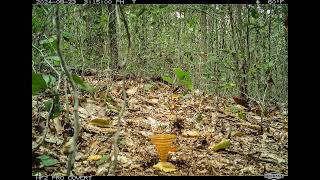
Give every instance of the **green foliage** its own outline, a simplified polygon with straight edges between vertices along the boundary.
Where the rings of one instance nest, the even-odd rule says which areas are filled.
[[[55,93],[54,96],[54,105],[52,111],[52,118],[54,118],[58,117],[61,113],[63,109],[60,104],[59,98],[59,94]],[[48,113],[50,110],[50,108],[53,102],[51,98],[50,100],[48,100],[44,102],[45,109]]]
[[[247,116],[246,112],[245,112],[242,110],[240,110],[237,114],[238,118],[244,120],[245,120]]]
[[[269,62],[268,62],[262,65],[262,69],[265,71],[269,71],[270,70],[274,67],[274,63],[271,61]]]
[[[163,78],[162,79],[170,84],[173,84],[173,80],[170,76],[166,75],[161,77]]]
[[[185,86],[188,90],[192,90],[192,83],[190,73],[186,71],[184,71],[180,68],[173,68],[177,81],[175,83],[172,77],[168,76],[169,75],[162,76],[162,79],[170,84],[176,84],[178,86]]]
[[[244,110],[237,108],[239,107],[233,106],[231,108],[231,112],[235,114],[236,114],[239,119],[246,120],[247,116],[247,114]]]
[[[252,17],[255,19],[259,18],[259,14],[257,10],[258,9],[252,8],[250,10],[251,14],[251,18]]]
[[[64,39],[64,40],[68,41],[72,38],[72,34],[69,32],[64,31],[63,33],[62,31],[62,36]]]
[[[32,95],[36,95],[41,91],[45,90],[47,88],[47,84],[45,80],[43,78],[41,74],[39,74],[32,72]]]
[[[235,114],[239,111],[237,107],[236,106],[232,106],[231,108],[231,112]]]
[[[33,17],[32,18],[32,32],[35,33],[39,32],[41,28],[40,23],[38,19],[39,18]]]
[[[103,155],[100,160],[99,159],[96,163],[96,165],[100,165],[107,161],[109,157],[108,155]]]
[[[54,76],[50,75],[42,75],[42,76],[45,81],[47,86],[49,87],[53,87],[54,86],[56,82],[56,78]]]
[[[195,19],[189,19],[187,22],[187,24],[190,30],[194,30],[193,29],[195,26]]]
[[[50,157],[46,155],[42,155],[36,158],[40,159],[41,166],[42,164],[45,168],[46,167],[52,166],[58,163],[58,160],[50,158]]]
[[[222,150],[228,148],[231,144],[230,140],[228,139],[224,139],[222,140],[218,143],[209,147],[209,149],[215,151]]]
[[[72,75],[73,81],[77,84],[80,89],[81,90],[86,91],[91,93],[94,92],[94,88],[87,83],[83,81],[80,77],[76,75]]]
[[[179,80],[183,80],[185,77],[189,75],[189,73],[184,71],[180,68],[174,68],[175,75],[176,75]]]
[[[49,112],[50,111],[50,107],[51,107],[53,101],[51,99],[49,100],[48,100],[44,102],[45,110]]]
[[[223,83],[221,86],[220,84],[220,88],[226,91],[234,89],[236,86],[236,84],[231,82],[227,82]]]
[[[55,50],[57,45],[57,36],[55,35],[52,36],[44,39],[39,42],[40,45],[44,45],[42,46],[47,50]]]
[[[174,68],[174,71],[178,81],[178,86],[184,86],[188,88],[190,90],[192,90],[192,83],[190,73],[186,71],[184,71],[180,68]]]
[[[47,57],[48,60],[52,60],[51,61],[54,66],[59,66],[61,61],[59,56],[51,56]]]
[[[234,50],[238,54],[240,59],[246,59],[249,63],[247,77],[248,93],[256,96],[267,73],[271,69],[272,75],[277,77],[279,87],[275,87],[270,93],[270,97],[275,96],[286,98],[287,89],[286,85],[287,79],[287,64],[287,34],[284,30],[284,19],[287,15],[287,5],[276,9],[266,6],[255,5],[239,8],[233,5],[229,6],[221,5],[208,5],[204,10],[198,5],[191,6],[187,5],[158,5],[145,6],[139,5],[132,7],[122,7],[128,22],[130,34],[132,51],[127,58],[134,59],[133,55],[138,52],[144,55],[143,59],[148,59],[146,71],[138,65],[138,61],[128,61],[128,67],[123,70],[127,73],[136,73],[145,76],[163,75],[164,72],[171,71],[169,75],[163,76],[163,80],[176,86],[182,83],[191,88],[191,81],[175,79],[175,72],[170,69],[173,65],[166,61],[166,56],[160,56],[160,52],[173,52],[174,67],[188,67],[188,72],[196,74],[195,79],[197,88],[209,90],[216,89],[231,91],[235,89],[235,84],[241,74],[236,70],[236,66],[231,54]],[[108,37],[108,23],[109,15],[106,6],[82,9],[76,6],[61,8],[64,15],[61,29],[64,40],[61,44],[64,56],[70,67],[79,67],[103,69],[112,61],[104,51],[110,49],[105,42]],[[56,55],[56,48],[55,26],[51,23],[55,8],[51,6],[33,6],[32,19],[32,35],[33,43],[38,49],[33,48],[33,59],[36,65],[44,57]],[[198,61],[200,56],[198,52],[202,49],[203,27],[208,27],[204,38],[208,46],[208,61]],[[122,44],[117,53],[125,55],[128,43],[127,38],[123,38],[126,34],[124,30],[118,32],[117,44]],[[204,23],[201,22],[201,11],[211,14],[213,19]],[[234,15],[233,32],[229,23],[225,21],[230,12]],[[61,61],[57,58],[48,58],[53,66],[59,66]],[[173,14],[177,12],[185,13],[186,17],[178,18]],[[269,57],[278,67],[268,64]],[[49,86],[51,79],[44,79]],[[243,21],[237,19],[240,13]],[[265,12],[271,8],[271,14]],[[271,35],[269,31],[269,20],[271,28]],[[272,47],[269,52],[269,42]],[[243,32],[240,37],[239,31]],[[247,45],[247,34],[249,41]],[[269,95],[265,98],[269,100]],[[44,54],[39,53],[39,50]]]
[[[254,77],[255,76],[257,72],[257,68],[253,67],[250,67],[248,71],[248,76],[250,77]]]
[[[39,42],[41,45],[51,44],[56,43],[57,39],[57,37],[58,36],[54,35],[49,38],[44,39]]]
[[[136,16],[138,17],[142,15],[147,9],[144,7],[142,9],[141,8],[139,12],[138,12]]]
[[[159,7],[160,9],[165,8],[169,5],[159,5]]]

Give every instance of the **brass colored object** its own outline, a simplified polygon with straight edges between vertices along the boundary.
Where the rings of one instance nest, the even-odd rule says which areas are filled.
[[[150,137],[151,141],[156,147],[158,154],[159,154],[160,162],[167,162],[168,154],[168,153],[172,148],[171,146],[173,141],[176,139],[176,135],[170,134],[157,134],[159,135],[154,135]]]

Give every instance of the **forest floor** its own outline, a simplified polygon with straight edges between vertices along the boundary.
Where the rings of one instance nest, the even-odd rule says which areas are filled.
[[[121,123],[118,163],[115,175],[145,175],[149,176],[160,175],[261,175],[271,172],[275,172],[288,175],[288,115],[280,109],[265,117],[265,121],[269,124],[269,132],[260,133],[260,116],[235,103],[232,98],[220,98],[218,104],[215,97],[207,95],[198,91],[194,91],[184,96],[178,92],[173,93],[173,88],[168,85],[158,82],[136,78],[127,79],[126,86],[128,105],[124,112]],[[102,88],[108,86],[110,94],[116,102],[111,101],[105,90],[91,94],[81,93],[79,111],[81,128],[74,168],[71,174],[79,176],[105,175],[110,165],[110,153],[112,149],[112,136],[116,130],[118,114],[123,102],[121,90],[122,85],[121,80],[117,80],[112,83],[105,81],[97,81],[87,76],[85,80],[96,87]],[[60,176],[66,174],[67,164],[67,145],[74,132],[69,119],[73,119],[73,115],[67,116],[63,90],[62,88],[60,98],[63,105],[63,113],[49,122],[49,131],[44,142],[37,152],[33,154],[32,175],[53,175]],[[150,141],[150,136],[162,133],[176,134],[176,140],[172,143],[176,148],[169,152],[168,161],[174,165],[176,170],[172,172],[165,172],[152,167],[160,161],[155,145]],[[43,131],[43,125],[48,114],[40,104],[48,99],[41,97],[33,97],[32,128],[33,145],[37,143]],[[232,142],[228,148],[217,151],[212,150],[212,146],[227,138]],[[99,118],[110,122],[109,126],[104,126],[91,120]],[[72,105],[68,111],[72,113]],[[70,103],[73,98],[69,97]]]

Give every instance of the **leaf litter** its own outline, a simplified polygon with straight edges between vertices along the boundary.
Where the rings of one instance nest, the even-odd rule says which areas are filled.
[[[176,92],[172,94],[173,88],[161,82],[152,82],[131,77],[126,84],[126,91],[128,95],[128,106],[121,123],[118,164],[116,172],[117,176],[126,175],[177,175],[181,176],[188,175],[263,175],[269,172],[275,172],[288,175],[288,118],[285,110],[280,110],[273,115],[265,118],[269,123],[270,133],[259,134],[261,116],[251,112],[246,112],[246,120],[242,119],[230,109],[236,108],[240,111],[247,111],[242,107],[238,107],[233,101],[221,96],[217,110],[217,97],[207,95],[197,90],[184,96]],[[110,165],[111,160],[110,155],[112,142],[111,137],[116,131],[117,106],[121,105],[121,80],[109,86],[109,91],[114,101],[105,96],[93,95],[88,97],[86,101],[80,103],[79,112],[81,128],[75,165],[72,175],[105,175]],[[71,141],[72,133],[67,133],[70,129],[70,122],[56,117],[50,126],[46,142],[37,152],[38,156],[42,163],[33,167],[33,174],[52,175],[66,175],[67,154]],[[159,163],[159,156],[154,146],[150,141],[149,136],[163,133],[175,134],[177,138],[174,143],[175,149],[169,152],[168,163]],[[46,118],[46,111],[36,112],[33,107],[33,120],[33,142],[41,136],[41,132],[35,130],[39,117]],[[100,85],[105,86],[106,82]]]

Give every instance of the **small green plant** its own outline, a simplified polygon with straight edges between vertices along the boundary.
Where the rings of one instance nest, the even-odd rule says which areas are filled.
[[[51,115],[53,119],[54,118],[58,117],[61,113],[63,109],[61,105],[60,104],[60,95],[54,89],[57,83],[57,81],[55,77],[51,75],[40,74],[38,73],[32,72],[32,95],[38,95],[46,90],[53,98],[43,102],[44,104],[45,109],[48,113],[49,112],[53,103],[52,113]],[[90,92],[90,93],[95,91],[95,88],[94,88],[84,81],[78,76],[76,75],[72,75],[74,82],[78,85],[79,89],[83,91]]]
[[[237,108],[239,107],[233,106],[232,106],[230,110],[231,110],[232,113],[236,114],[238,118],[242,120],[246,120],[247,118],[247,114],[244,110]]]
[[[43,155],[36,158],[40,159],[40,164],[45,167],[53,166],[57,164],[58,162],[58,160],[51,158],[50,157],[46,155]]]
[[[238,118],[244,120],[246,120],[247,116],[246,112],[245,112],[242,110],[240,110],[237,114]]]
[[[47,85],[45,80],[44,79],[42,75],[34,72],[32,72],[32,95],[36,95],[40,93],[40,92],[45,90],[46,88],[47,90]]]
[[[232,90],[236,87],[236,84],[235,84],[231,82],[225,82],[227,83],[222,83],[224,84],[220,85],[220,89],[227,91]]]
[[[95,88],[93,87],[89,84],[84,81],[77,75],[72,75],[73,80],[75,84],[77,84],[80,90],[85,91],[91,93],[95,91]]]
[[[185,71],[184,71],[180,68],[174,68],[173,70],[175,74],[175,78],[172,78],[168,75],[162,76],[162,79],[170,84],[174,85],[176,87],[184,86],[185,87],[189,90],[192,90],[192,85],[191,76],[189,72]]]

